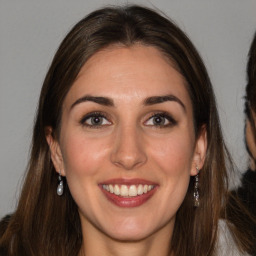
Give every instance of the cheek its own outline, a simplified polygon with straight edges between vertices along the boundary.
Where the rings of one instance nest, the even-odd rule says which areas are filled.
[[[151,147],[151,152],[152,158],[154,158],[157,162],[167,174],[173,174],[182,175],[183,172],[189,173],[193,157],[193,140],[192,136],[187,136],[183,134],[174,134],[172,137],[172,135],[167,138],[160,140],[155,141],[154,146]]]
[[[97,183],[102,173],[100,171],[102,166],[104,166],[107,152],[107,144],[103,145],[102,139],[91,139],[82,135],[78,133],[65,138],[62,145],[63,151],[63,158],[64,168],[66,175],[66,179],[72,196],[79,207],[83,212],[87,212],[92,210],[95,206],[94,199],[98,192],[98,185]],[[90,206],[86,211],[85,205]]]
[[[175,136],[171,136],[163,140],[158,140],[154,143],[154,147],[151,147],[151,151],[150,155],[153,162],[152,166],[156,168],[158,175],[161,179],[162,183],[161,184],[162,195],[161,202],[159,202],[159,209],[161,209],[164,214],[162,217],[164,219],[168,218],[170,214],[175,215],[177,211],[182,203],[186,195],[189,184],[193,158],[194,149],[193,145],[194,141],[192,136],[187,136],[183,133],[184,134],[175,134]]]
[[[85,138],[79,134],[75,135],[68,137],[70,138],[65,138],[62,148],[63,148],[63,156],[64,168],[67,176],[75,175],[85,175],[83,176],[93,175],[97,172],[98,166],[107,153],[108,148],[106,144],[104,144],[102,140],[93,138],[95,139]]]

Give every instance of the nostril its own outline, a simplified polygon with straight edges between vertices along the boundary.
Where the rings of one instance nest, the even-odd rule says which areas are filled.
[[[133,130],[131,126],[123,126],[123,129],[122,126],[118,132],[117,132],[115,140],[113,142],[111,157],[111,162],[117,166],[124,169],[129,170],[133,169],[145,163],[147,158],[143,141],[143,137],[140,133],[139,135],[135,126]]]
[[[133,169],[138,166],[141,165],[146,162],[147,157],[145,152],[139,148],[135,148],[131,149],[126,148],[125,150],[121,150],[119,147],[119,150],[116,150],[112,152],[111,159],[112,163],[119,167],[123,168],[124,169],[129,170]]]
[[[133,156],[128,156],[124,157],[120,156],[114,159],[116,160],[112,161],[114,165],[115,164],[117,166],[127,170],[131,170],[140,165],[144,163],[142,162],[145,162],[142,157],[140,157],[137,155]]]

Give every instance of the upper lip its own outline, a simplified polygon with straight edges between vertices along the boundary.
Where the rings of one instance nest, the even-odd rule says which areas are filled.
[[[157,183],[144,179],[137,178],[135,179],[119,178],[115,178],[113,179],[109,179],[105,181],[101,182],[100,183],[99,185],[118,184],[129,185],[143,184],[141,185],[157,185]]]

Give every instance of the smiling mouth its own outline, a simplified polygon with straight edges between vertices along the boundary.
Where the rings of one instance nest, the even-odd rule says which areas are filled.
[[[119,207],[131,208],[140,206],[144,204],[154,195],[157,190],[159,186],[158,184],[153,184],[145,180],[136,179],[132,180],[118,179],[110,180],[108,182],[104,182],[100,184],[101,190],[108,200],[115,205]]]
[[[122,185],[112,184],[103,184],[102,186],[103,190],[104,190],[113,194],[117,196],[124,197],[126,198],[139,196],[145,194],[146,194],[156,187],[154,186],[156,185],[144,185],[140,184],[128,185],[120,184]]]

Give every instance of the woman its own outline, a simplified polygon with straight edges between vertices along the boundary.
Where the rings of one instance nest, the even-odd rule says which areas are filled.
[[[8,255],[178,255],[218,255],[217,237],[220,213],[223,208],[227,184],[227,178],[225,158],[229,158],[222,138],[216,106],[211,84],[204,65],[196,50],[184,33],[170,21],[151,10],[136,6],[117,8],[105,8],[94,12],[79,22],[64,39],[57,52],[43,84],[33,135],[31,157],[25,182],[17,210],[9,219],[3,223],[4,229],[0,243],[3,251]],[[245,246],[237,245],[237,251],[243,252]]]
[[[249,211],[255,216],[256,216],[256,165],[255,166],[256,160],[256,34],[255,34],[249,53],[249,59],[247,67],[247,71],[248,83],[246,89],[246,100],[245,104],[246,124],[245,130],[246,140],[247,149],[250,157],[249,168],[243,177],[242,181],[243,185],[238,191],[242,200],[244,201],[247,206]]]
[[[234,206],[236,208],[239,201],[245,208],[244,210],[249,212],[252,216],[252,217],[256,218],[256,153],[256,33],[255,35],[250,48],[247,69],[247,80],[248,82],[246,87],[245,108],[246,119],[245,126],[245,139],[248,153],[250,158],[248,170],[244,174],[242,178],[242,183],[240,187],[236,190],[231,192],[229,203],[230,210],[228,210],[228,217],[237,227],[241,226],[247,229],[251,234],[250,238],[252,241],[252,245],[249,251],[254,255],[256,255],[256,225],[252,222],[248,220],[247,216],[240,220],[235,218],[237,217],[232,214]]]

